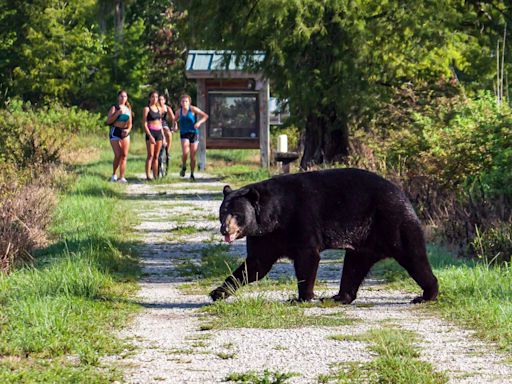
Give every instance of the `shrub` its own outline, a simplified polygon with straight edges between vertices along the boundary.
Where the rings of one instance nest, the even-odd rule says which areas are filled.
[[[477,248],[474,243],[476,233],[475,228],[479,227],[484,243],[488,240],[495,245],[501,235],[491,230],[496,224],[503,223],[502,228],[510,228],[509,219],[512,215],[512,171],[509,165],[512,150],[509,144],[512,138],[512,110],[506,105],[498,106],[492,94],[482,92],[470,99],[448,89],[440,88],[438,93],[435,85],[429,94],[424,89],[416,90],[405,88],[396,90],[392,101],[378,110],[366,131],[356,131],[352,147],[355,154],[352,158],[352,164],[375,170],[399,184],[413,202],[421,218],[435,226],[434,235],[441,240],[457,246],[460,253],[474,253]],[[492,253],[495,246],[479,247]],[[507,243],[499,241],[503,246]]]
[[[80,110],[75,107],[67,108],[57,105],[33,110],[29,104],[24,104],[15,100],[10,103],[6,109],[0,110],[0,163],[12,164],[19,169],[29,168],[59,161],[60,155],[63,148],[70,140],[72,136],[80,132],[98,132],[104,125],[99,114],[92,114],[86,111]]]
[[[0,194],[2,198],[0,204],[0,271],[7,272],[16,264],[31,259],[30,253],[34,247],[43,245],[46,241],[45,230],[51,219],[51,214],[55,206],[56,199],[50,183],[52,177],[51,172],[25,184],[17,183],[9,177],[0,184]]]

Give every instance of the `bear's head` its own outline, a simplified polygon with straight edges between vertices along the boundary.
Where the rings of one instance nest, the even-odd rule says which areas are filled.
[[[259,209],[259,194],[257,190],[250,187],[246,187],[233,191],[228,184],[223,189],[224,198],[220,207],[219,216],[221,225],[220,230],[226,242],[230,243],[237,239],[258,233]]]

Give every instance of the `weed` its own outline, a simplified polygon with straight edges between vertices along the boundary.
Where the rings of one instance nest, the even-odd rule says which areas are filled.
[[[259,374],[253,371],[249,371],[244,373],[232,373],[225,378],[226,381],[230,381],[239,383],[260,384],[278,384],[285,383],[289,378],[299,375],[292,373],[285,373],[273,372],[268,370],[264,370],[263,373]]]
[[[220,359],[224,359],[224,360],[228,359],[232,359],[236,357],[236,355],[237,354],[233,353],[220,352],[216,354]]]

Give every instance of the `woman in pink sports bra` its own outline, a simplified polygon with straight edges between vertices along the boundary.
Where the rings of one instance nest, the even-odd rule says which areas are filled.
[[[147,180],[152,180],[158,177],[158,157],[163,141],[162,120],[162,116],[165,111],[162,110],[159,104],[159,97],[158,92],[153,91],[149,94],[148,105],[143,110],[142,116],[143,120],[143,125],[146,135],[146,140],[147,156],[145,168],[146,176]],[[149,174],[152,170],[153,177]]]

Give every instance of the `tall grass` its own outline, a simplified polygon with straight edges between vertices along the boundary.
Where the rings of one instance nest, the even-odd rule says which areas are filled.
[[[130,227],[133,223],[130,212],[130,203],[122,199],[122,186],[106,182],[110,173],[111,160],[102,160],[81,166],[77,171],[75,183],[62,193],[53,216],[50,233],[53,238],[51,245],[36,252],[34,264],[16,270],[9,275],[0,275],[0,357],[0,382],[105,382],[120,378],[119,373],[109,367],[101,367],[100,359],[103,355],[122,351],[127,346],[113,336],[113,330],[122,325],[137,307],[126,300],[135,288],[134,282],[138,275],[138,266],[131,253]],[[110,148],[104,146],[102,157],[111,159]]]

